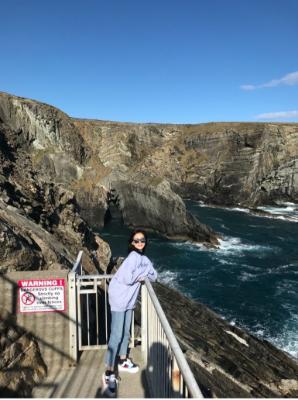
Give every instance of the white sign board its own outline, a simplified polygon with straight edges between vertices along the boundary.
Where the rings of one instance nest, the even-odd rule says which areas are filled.
[[[18,281],[19,295],[19,312],[22,313],[50,312],[63,311],[65,310],[65,283],[64,279],[57,278],[59,279],[46,279],[20,280]]]

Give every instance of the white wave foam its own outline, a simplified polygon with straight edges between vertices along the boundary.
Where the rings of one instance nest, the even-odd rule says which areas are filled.
[[[230,228],[229,228],[223,224],[219,225],[221,226],[221,228],[228,230],[230,230]]]
[[[297,210],[298,204],[297,206],[293,205],[289,206],[284,207],[262,206],[257,207],[257,209],[274,214],[279,214],[295,212]]]
[[[197,201],[195,205],[197,207],[203,207],[223,209],[229,211],[238,211],[248,213],[250,212],[250,210],[246,208],[238,207],[222,207],[215,205],[211,204],[207,204],[201,201]]]
[[[200,251],[209,252],[215,254],[227,256],[235,255],[240,256],[246,252],[256,252],[260,255],[266,252],[272,251],[276,252],[280,250],[274,247],[258,245],[256,244],[243,243],[240,238],[234,237],[224,236],[223,239],[219,239],[219,248],[206,248],[203,244],[199,243],[189,242],[172,242],[168,244],[178,248],[182,248],[191,251]],[[220,262],[225,263],[221,258]],[[227,264],[231,264],[230,260]]]
[[[296,291],[297,281],[295,280],[287,279],[283,279],[283,281],[280,281],[277,285],[275,289],[276,291],[276,295],[279,296],[283,296],[284,294],[288,296],[291,295],[296,295]]]
[[[290,222],[294,222],[297,223],[298,221],[298,215],[297,217],[292,215],[284,216],[276,214],[272,214],[270,215],[259,216],[265,218],[277,219],[286,221]],[[258,216],[257,214],[256,216]]]
[[[279,205],[285,206],[290,205],[288,206],[293,206],[298,205],[292,202],[283,202],[277,201],[276,203]]]
[[[219,253],[226,255],[231,255],[235,254],[240,255],[244,252],[255,252],[262,253],[270,251],[274,250],[273,249],[273,247],[254,244],[247,244],[242,242],[240,238],[230,237],[224,237],[224,239],[219,239],[219,241],[220,245],[218,250],[215,250]]]
[[[298,264],[298,263],[294,264],[296,263],[289,263],[291,264],[286,264],[277,266],[276,269],[277,272],[286,272],[286,270],[290,270],[294,268],[297,268]],[[292,271],[295,272],[297,271]]]
[[[224,208],[227,210],[234,211],[238,211],[246,213],[250,213],[250,210],[245,208],[242,208],[237,207],[233,208]]]
[[[233,211],[246,213],[251,214],[258,217],[267,218],[272,218],[284,220],[291,222],[298,222],[298,204],[293,203],[289,202],[284,202],[277,203],[281,207],[267,206],[258,206],[257,209],[263,211],[267,213],[267,215],[261,215],[247,208],[237,207],[221,207],[203,203],[204,202],[198,202],[194,205],[198,207],[218,208],[233,212]],[[222,219],[217,219],[220,220]]]
[[[205,246],[201,243],[192,242],[188,241],[184,241],[186,242],[170,242],[169,245],[172,246],[179,248],[181,248],[195,251],[202,250],[207,250]]]
[[[291,321],[285,325],[282,333],[277,336],[279,337],[273,338],[269,338],[266,340],[269,340],[272,344],[286,352],[290,354],[293,358],[298,359],[298,323],[298,315],[296,315]]]
[[[168,270],[165,270],[158,273],[158,278],[162,283],[176,289],[179,289],[177,283],[178,272],[176,272]]]
[[[220,264],[225,265],[236,265],[229,260],[227,260],[220,258],[219,257],[218,261]]]
[[[260,210],[266,212],[271,215],[265,215],[262,217],[273,217],[277,219],[286,220],[292,222],[298,222],[298,204],[290,203],[280,203],[280,205],[285,205],[282,207],[264,206],[260,206],[256,208]]]
[[[254,280],[257,276],[254,274],[246,272],[241,272],[239,276],[238,277],[239,280],[244,281],[242,282]]]
[[[213,207],[207,204],[202,201],[193,201],[194,204],[192,204],[196,207]]]
[[[258,266],[245,264],[241,264],[241,268],[245,268],[249,270],[250,271],[258,272],[259,273],[262,268]]]

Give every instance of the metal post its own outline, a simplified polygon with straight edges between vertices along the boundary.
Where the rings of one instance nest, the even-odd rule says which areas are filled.
[[[76,272],[69,272],[68,277],[68,293],[69,315],[69,351],[70,357],[76,364],[78,360],[78,352],[77,329],[77,318],[76,295]]]
[[[148,308],[147,303],[147,291],[146,286],[142,283],[141,290],[141,339],[142,351],[144,355],[145,362],[147,365],[148,355],[147,353],[148,345],[147,343],[148,339],[147,327],[148,323],[148,316],[147,312]]]
[[[135,323],[134,318],[134,309],[132,312],[131,330],[130,347],[133,348],[135,347],[135,332],[134,321]]]

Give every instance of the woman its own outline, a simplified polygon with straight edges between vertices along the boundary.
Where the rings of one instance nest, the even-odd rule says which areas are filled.
[[[105,358],[106,366],[106,370],[103,376],[103,389],[108,395],[113,396],[116,394],[116,389],[117,383],[115,375],[115,361],[118,354],[120,358],[118,366],[118,371],[126,371],[132,373],[138,372],[139,367],[132,362],[127,356],[128,344],[130,336],[130,331],[132,316],[132,312],[135,306],[140,287],[143,280],[147,277],[152,281],[156,280],[157,274],[150,260],[144,254],[147,243],[147,236],[145,231],[141,229],[135,229],[130,236],[128,247],[128,255],[110,282],[108,293],[112,317],[111,328],[111,333]]]

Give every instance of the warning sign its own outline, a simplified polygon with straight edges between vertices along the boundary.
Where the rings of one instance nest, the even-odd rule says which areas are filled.
[[[18,281],[19,293],[19,309],[21,313],[31,312],[40,312],[63,311],[65,310],[65,280],[58,278],[60,279],[20,280]]]

